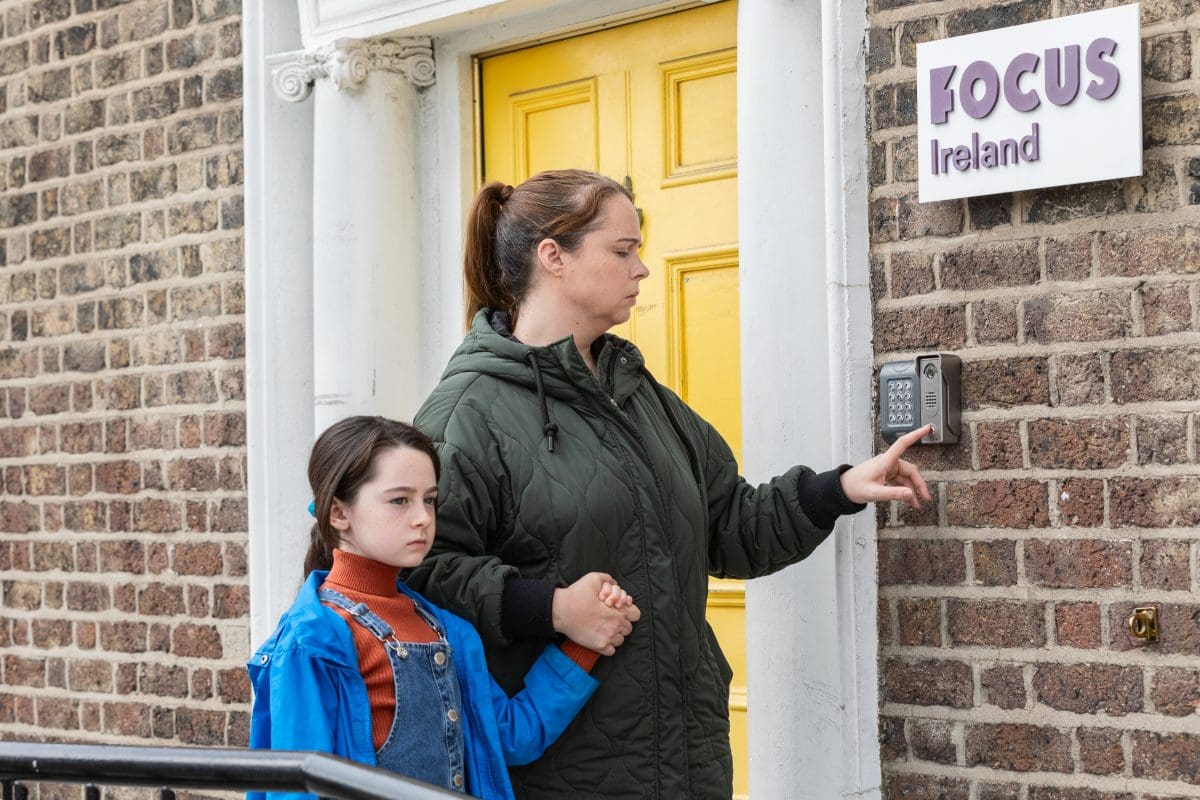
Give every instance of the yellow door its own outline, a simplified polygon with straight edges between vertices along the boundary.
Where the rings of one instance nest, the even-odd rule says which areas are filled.
[[[481,66],[482,176],[515,184],[544,169],[577,167],[594,170],[630,184],[644,219],[642,257],[650,270],[631,320],[615,331],[640,346],[653,373],[719,429],[741,459],[736,156],[736,4],[724,2],[482,59]],[[714,580],[710,585],[708,617],[734,670],[731,712],[736,794],[746,796],[747,776],[744,593],[740,582]]]

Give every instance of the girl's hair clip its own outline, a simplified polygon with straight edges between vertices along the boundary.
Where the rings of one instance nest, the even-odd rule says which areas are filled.
[[[316,513],[315,500],[308,504],[307,509],[309,514],[315,519],[316,517]]]

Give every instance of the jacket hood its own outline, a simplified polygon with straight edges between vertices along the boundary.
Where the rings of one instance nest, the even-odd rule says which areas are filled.
[[[634,344],[612,334],[603,334],[593,346],[601,378],[590,373],[571,335],[545,346],[530,346],[515,339],[511,332],[511,320],[506,312],[483,308],[474,318],[469,332],[448,363],[443,380],[462,374],[484,374],[537,391],[535,371],[530,361],[532,355],[540,372],[546,395],[569,403],[587,393],[602,391],[620,402],[636,389],[644,362],[643,356]],[[611,373],[613,386],[602,385]]]

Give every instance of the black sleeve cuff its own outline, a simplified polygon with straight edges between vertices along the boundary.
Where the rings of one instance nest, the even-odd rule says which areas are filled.
[[[845,514],[857,513],[865,508],[865,504],[855,503],[845,496],[839,477],[852,466],[842,465],[836,469],[820,473],[804,472],[798,482],[798,496],[802,511],[815,526],[822,529],[831,529],[838,517]]]
[[[552,624],[552,613],[553,593],[556,586],[553,580],[543,579],[510,578],[505,581],[501,599],[501,627],[505,636],[511,639],[524,639],[537,638],[550,640],[557,637]]]

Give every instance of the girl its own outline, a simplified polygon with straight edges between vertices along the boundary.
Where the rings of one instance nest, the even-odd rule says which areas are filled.
[[[599,654],[572,643],[546,646],[525,677],[525,688],[511,698],[490,678],[480,639],[469,623],[433,605],[398,581],[399,570],[418,566],[434,542],[439,459],[431,441],[411,426],[384,418],[357,416],[331,426],[315,443],[308,466],[316,520],[305,564],[307,578],[295,602],[248,664],[255,693],[250,736],[251,748],[322,751],[391,770],[437,786],[486,798],[513,797],[505,765],[532,762],[569,724],[599,684],[588,673]],[[630,598],[605,575],[596,574],[600,600],[629,626],[640,615]]]

